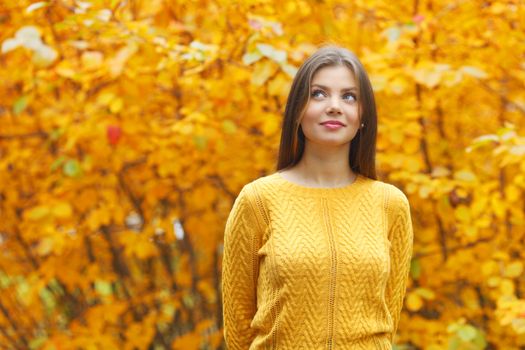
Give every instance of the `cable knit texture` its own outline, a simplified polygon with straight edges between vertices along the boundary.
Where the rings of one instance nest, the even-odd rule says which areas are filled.
[[[224,334],[228,350],[264,349],[294,350],[335,349],[391,349],[405,295],[413,244],[413,233],[408,199],[402,191],[393,185],[359,175],[352,184],[333,188],[304,186],[285,179],[279,171],[252,181],[243,187],[234,203],[225,225],[222,279]]]

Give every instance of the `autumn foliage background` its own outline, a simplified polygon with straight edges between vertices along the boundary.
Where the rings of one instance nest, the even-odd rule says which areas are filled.
[[[369,72],[376,94],[379,117],[378,161],[379,179],[399,186],[410,199],[415,235],[411,275],[397,339],[397,349],[523,349],[525,345],[525,199],[525,7],[522,1],[413,0],[400,2],[381,0],[331,1],[282,0],[246,1],[203,0],[189,1],[133,0],[82,1],[54,0],[46,2],[0,0],[0,349],[215,349],[223,347],[220,289],[223,226],[233,201],[244,183],[274,171],[285,102],[295,70],[321,44],[334,43],[350,48],[358,55]]]

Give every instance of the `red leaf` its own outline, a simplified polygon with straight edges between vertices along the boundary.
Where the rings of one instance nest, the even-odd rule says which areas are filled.
[[[110,143],[110,144],[115,145],[117,144],[121,136],[121,128],[118,126],[113,125],[109,125],[107,128],[107,136]]]
[[[417,23],[421,23],[425,18],[424,16],[420,14],[415,14],[417,15],[413,16],[413,22]]]

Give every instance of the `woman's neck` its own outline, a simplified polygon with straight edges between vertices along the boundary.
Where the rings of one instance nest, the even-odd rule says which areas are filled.
[[[286,171],[291,178],[290,179],[309,186],[316,186],[335,187],[352,183],[355,179],[356,175],[351,169],[349,163],[349,145],[337,149],[323,150],[316,148],[315,150],[311,148],[305,150],[301,159],[294,167]]]

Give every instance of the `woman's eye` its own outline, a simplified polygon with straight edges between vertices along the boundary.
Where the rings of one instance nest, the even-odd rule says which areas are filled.
[[[312,97],[316,97],[318,93],[322,93],[322,91],[320,90],[315,90],[313,91],[312,91],[311,95]]]
[[[349,94],[345,94],[345,96],[350,96],[354,99],[352,100],[356,100],[356,96],[354,94],[348,93]]]
[[[321,90],[313,90],[311,94],[312,97],[317,97],[319,93],[320,94],[324,95],[324,92]],[[355,94],[349,93],[346,94],[342,96],[345,96],[343,97],[344,99],[349,96],[352,98],[352,99],[347,99],[351,101],[353,99],[353,100],[356,100],[356,98]]]

